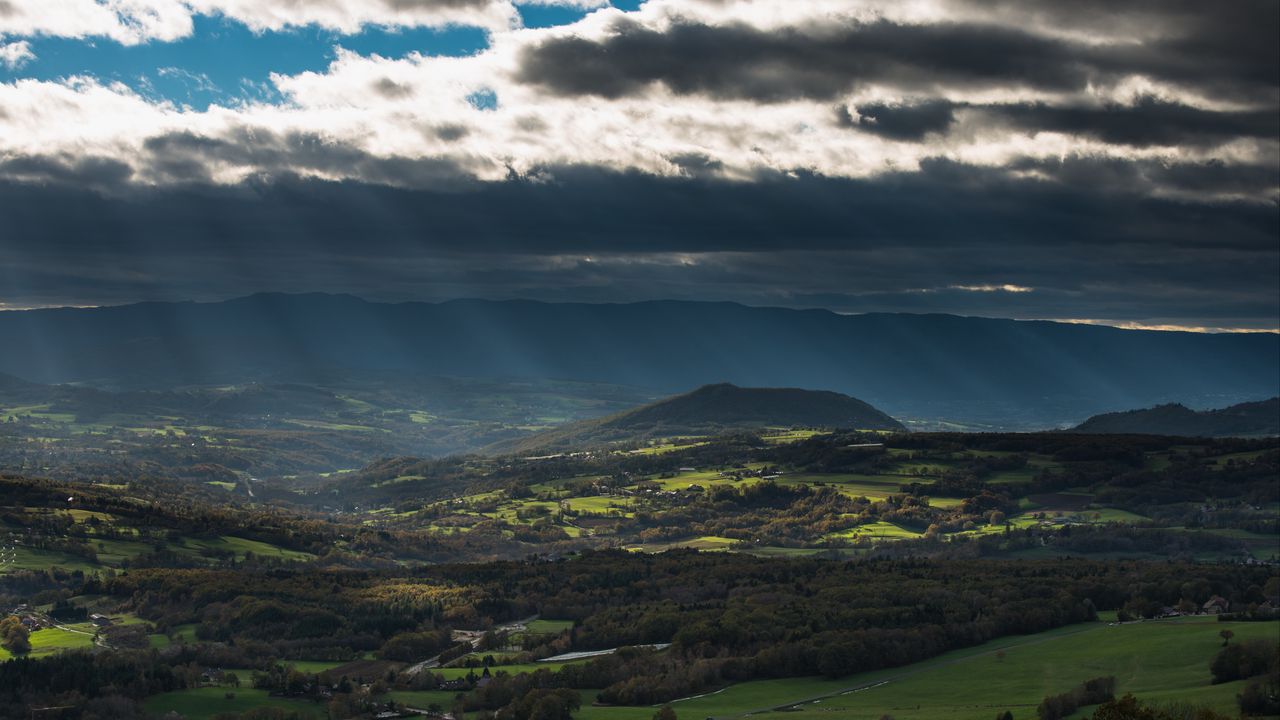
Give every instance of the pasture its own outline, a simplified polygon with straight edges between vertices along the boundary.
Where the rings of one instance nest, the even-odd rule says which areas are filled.
[[[127,561],[155,550],[156,544],[139,540],[95,537],[91,533],[85,540],[96,556],[97,560],[57,550],[27,547],[16,539],[0,539],[0,574],[21,570],[45,570],[56,567],[71,571],[94,572],[107,567],[119,567]],[[174,542],[166,542],[165,546],[179,555],[195,559],[205,559],[220,556],[233,555],[238,560],[243,560],[249,552],[260,557],[269,557],[289,561],[306,561],[315,559],[313,554],[283,548],[269,543],[233,536],[224,535],[209,537],[184,536]],[[115,529],[133,531],[129,527],[113,522]],[[105,515],[101,513],[89,513],[93,516]],[[72,513],[85,511],[67,510]]]
[[[204,552],[225,553],[234,553],[238,560],[243,560],[248,552],[260,557],[272,557],[288,561],[305,561],[312,560],[316,557],[309,553],[290,550],[268,543],[249,539],[223,535],[215,538],[207,538],[185,537],[177,549],[181,552],[200,554]]]
[[[305,701],[271,697],[267,691],[250,688],[200,687],[160,694],[147,699],[142,705],[148,713],[159,715],[175,712],[190,720],[210,720],[221,713],[241,713],[257,708],[273,708],[301,713],[318,719],[327,716],[324,706]]]
[[[530,634],[539,635],[557,635],[564,631],[572,628],[575,623],[571,620],[537,619],[526,624],[526,632]]]
[[[1046,695],[1064,692],[1092,676],[1115,675],[1119,694],[1130,692],[1142,700],[1179,701],[1207,705],[1225,714],[1236,716],[1235,697],[1244,683],[1210,684],[1209,664],[1222,645],[1219,630],[1232,628],[1238,641],[1249,638],[1275,639],[1280,631],[1278,623],[1217,623],[1211,616],[1113,625],[1101,622],[1070,626],[1034,635],[1005,638],[912,665],[833,680],[818,678],[792,678],[741,683],[701,697],[671,703],[679,717],[739,718],[748,714],[764,720],[810,720],[891,716],[898,720],[988,720],[1001,710],[1012,710],[1015,717],[1035,717],[1035,707]],[[590,697],[584,693],[584,708],[574,716],[580,720],[650,720],[653,708],[590,707]]]
[[[458,694],[451,691],[393,691],[388,693],[386,697],[393,701],[418,710],[430,710],[434,707],[446,710],[451,708]]]
[[[41,657],[72,649],[88,648],[93,646],[92,633],[86,634],[58,628],[44,628],[30,634],[29,639],[33,650],[29,653],[29,657]],[[14,656],[7,650],[0,646],[0,661],[9,660]]]

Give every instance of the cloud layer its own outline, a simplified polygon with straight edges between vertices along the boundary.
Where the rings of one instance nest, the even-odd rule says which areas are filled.
[[[196,16],[220,16],[243,24],[255,31],[274,31],[311,26],[352,34],[367,26],[402,28],[463,25],[502,30],[519,24],[518,12],[511,0],[3,0],[0,4],[0,35],[31,36],[37,35],[88,39],[103,38],[128,45],[157,41],[171,42],[191,35]],[[576,7],[594,7],[603,3],[599,0],[544,0],[540,3]]]
[[[26,2],[0,0],[0,62],[31,62],[24,38],[51,35],[134,43],[171,41],[189,34],[196,15],[222,16],[267,33],[307,24],[349,33],[364,27],[482,26],[490,31],[490,48],[470,57],[384,57],[341,50],[325,71],[271,76],[282,101],[194,110],[146,98],[125,85],[89,77],[0,83],[0,203],[25,220],[0,237],[0,259],[21,264],[25,296],[8,302],[93,301],[151,293],[227,294],[137,270],[152,263],[178,278],[183,257],[210,257],[229,245],[245,257],[301,257],[310,243],[373,274],[381,263],[417,272],[419,294],[477,293],[588,297],[609,282],[629,296],[698,296],[863,309],[955,310],[1024,316],[1274,327],[1280,323],[1276,208],[1280,183],[1280,79],[1276,61],[1278,6],[1270,0],[1243,0],[1227,8],[1189,1],[1041,2],[786,0],[651,0],[632,13],[604,6],[572,25],[528,30],[507,0],[147,0]],[[134,273],[86,281],[76,298],[75,279],[29,280],[98,251]],[[97,203],[94,219],[31,216],[58,202]],[[318,283],[334,281],[335,267],[314,267]],[[394,293],[413,296],[413,276],[405,276]],[[179,233],[171,202],[191,217]],[[283,278],[262,277],[260,289],[282,289]],[[565,0],[559,4],[590,8],[600,2]]]

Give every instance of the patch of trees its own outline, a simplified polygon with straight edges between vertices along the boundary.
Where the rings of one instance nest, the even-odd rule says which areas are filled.
[[[1126,694],[1123,698],[1109,700],[1096,709],[1091,716],[1092,720],[1230,720],[1226,717],[1207,708],[1194,706],[1186,703],[1176,703],[1160,705],[1139,701],[1130,694]]]
[[[0,717],[26,716],[25,710],[18,709],[16,713],[5,714],[4,710],[31,706],[36,702],[67,698],[89,699],[115,695],[136,699],[185,687],[184,681],[171,664],[152,651],[108,650],[94,652],[86,651],[71,651],[36,659],[25,657],[0,663]]]
[[[86,608],[72,604],[70,601],[64,598],[60,598],[54,602],[52,607],[48,613],[49,617],[59,621],[68,623],[77,622],[85,622],[88,618],[89,614]]]
[[[1236,643],[1227,642],[1225,647],[1216,655],[1209,667],[1215,684],[1256,677],[1280,671],[1280,646],[1275,642],[1262,639],[1255,639]]]
[[[19,617],[11,615],[0,620],[0,645],[14,655],[21,655],[29,652],[32,648],[29,639],[29,630],[21,621]]]
[[[1271,716],[1280,715],[1280,673],[1272,671],[1264,675],[1256,676],[1248,680],[1238,698],[1238,703],[1243,716]]]
[[[1114,699],[1116,680],[1112,675],[1087,680],[1066,693],[1046,697],[1037,708],[1037,717],[1041,720],[1059,720],[1073,714],[1081,707],[1103,703]]]
[[[383,644],[380,653],[382,659],[406,662],[418,662],[436,655],[455,644],[448,628],[425,632],[408,632],[397,634]]]
[[[1006,562],[996,560],[899,558],[840,562],[674,551],[657,556],[600,550],[565,561],[511,561],[357,571],[314,567],[213,569],[137,569],[108,578],[63,576],[63,593],[108,595],[161,628],[196,622],[199,643],[163,651],[104,651],[101,669],[95,656],[57,656],[90,682],[118,683],[116,693],[135,698],[192,683],[187,667],[244,667],[258,670],[267,686],[285,693],[320,694],[320,683],[303,673],[289,673],[286,657],[349,659],[362,652],[381,650],[386,660],[419,661],[441,651],[468,652],[467,644],[449,644],[449,628],[485,629],[534,614],[577,621],[574,627],[528,648],[535,658],[566,651],[625,647],[617,653],[562,668],[507,679],[499,672],[474,695],[474,709],[499,712],[535,690],[604,688],[599,699],[616,704],[657,704],[732,682],[773,677],[843,675],[910,663],[1006,635],[1037,632],[1093,617],[1095,608],[1114,609],[1135,603],[1162,605],[1220,595],[1234,602],[1259,594],[1269,575],[1266,567],[1074,560]],[[8,677],[10,662],[0,672],[0,685],[56,696],[60,686],[44,676],[73,676],[59,665],[39,665],[45,675]],[[673,642],[665,653],[624,646]],[[527,707],[551,707],[550,695],[541,693]],[[127,673],[142,680],[116,681]]]
[[[495,720],[571,720],[573,712],[582,707],[579,692],[564,688],[534,688],[501,708],[495,716]]]

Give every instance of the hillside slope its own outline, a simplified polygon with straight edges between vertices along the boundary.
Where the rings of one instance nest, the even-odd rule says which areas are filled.
[[[727,383],[719,383],[602,418],[577,422],[528,437],[490,446],[489,451],[525,453],[591,447],[611,443],[677,436],[718,434],[737,429],[755,429],[771,427],[841,428],[848,429],[905,431],[905,427],[895,419],[863,401],[839,393],[788,388],[743,388]]]
[[[1092,417],[1072,430],[1076,432],[1102,434],[1145,434],[1179,436],[1216,437],[1280,435],[1280,397],[1264,401],[1243,403],[1216,410],[1196,411],[1179,404],[1168,404],[1146,409],[1103,414]]]
[[[1210,334],[1125,330],[1108,327],[939,315],[878,314],[841,315],[827,311],[753,307],[724,303],[661,301],[626,304],[554,304],[526,301],[461,300],[442,303],[376,303],[339,295],[258,295],[216,303],[147,303],[115,307],[0,312],[0,347],[20,350],[0,354],[0,370],[37,383],[79,382],[106,388],[166,389],[177,385],[293,382],[319,384],[352,371],[401,372],[469,378],[544,378],[624,385],[663,395],[722,380],[749,387],[821,387],[861,398],[901,419],[942,418],[990,427],[1046,428],[1119,407],[1145,407],[1168,402],[1238,402],[1280,394],[1280,336],[1273,334]]]

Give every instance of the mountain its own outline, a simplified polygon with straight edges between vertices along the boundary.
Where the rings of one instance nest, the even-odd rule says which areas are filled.
[[[1146,409],[1103,414],[1092,417],[1072,430],[1074,432],[1104,434],[1141,434],[1200,437],[1261,436],[1280,435],[1280,397],[1263,401],[1243,403],[1216,410],[1196,411],[1179,404],[1168,404]]]
[[[719,383],[602,418],[581,421],[491,447],[492,451],[521,453],[597,446],[614,442],[681,436],[718,434],[729,430],[772,427],[792,427],[906,431],[901,423],[865,402],[839,393],[789,388],[743,388],[727,383]]]
[[[38,387],[38,385],[8,374],[0,373],[0,392],[15,392],[27,390]]]
[[[42,383],[74,382],[115,389],[164,389],[179,385],[284,382],[325,385],[354,371],[482,378],[548,378],[630,386],[662,395],[723,380],[747,387],[821,387],[863,399],[901,419],[941,418],[986,427],[1047,427],[1064,425],[1115,407],[1144,407],[1172,401],[1221,405],[1280,394],[1280,336],[1273,334],[1208,334],[1127,330],[1086,325],[934,315],[887,314],[841,315],[827,311],[752,307],[728,303],[661,301],[626,304],[555,304],[527,301],[460,300],[441,303],[373,303],[349,296],[264,294],[215,303],[144,303],[114,307],[0,312],[0,371]]]

